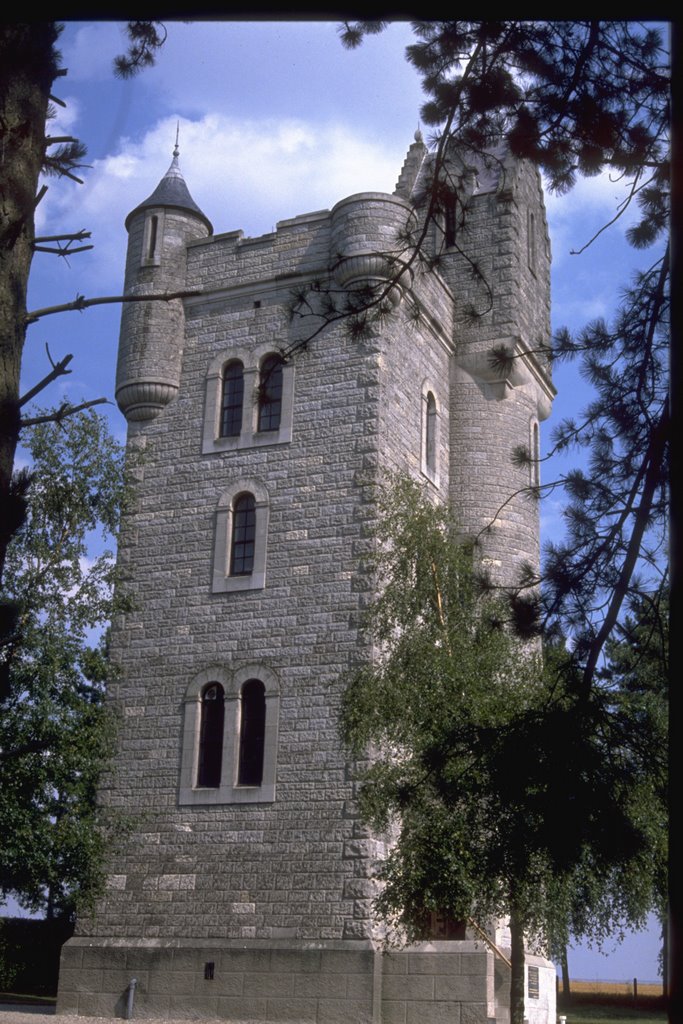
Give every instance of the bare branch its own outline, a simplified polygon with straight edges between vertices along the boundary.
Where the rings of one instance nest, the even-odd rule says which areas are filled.
[[[38,243],[62,241],[63,240],[81,241],[91,237],[92,233],[82,228],[80,231],[73,233],[62,234],[43,236],[35,236],[34,242]]]
[[[19,407],[23,406],[59,376],[70,374],[73,371],[66,369],[69,362],[73,359],[73,355],[69,354],[56,364],[52,360],[46,343],[46,351],[53,368],[51,372],[47,375],[23,396],[19,400]]]
[[[35,252],[53,254],[64,257],[75,254],[94,249],[94,245],[81,246],[76,248],[62,247],[54,248],[43,246],[34,245],[33,248]]]
[[[46,145],[52,145],[66,143],[76,143],[80,141],[76,138],[71,136],[55,136],[57,137],[46,136],[45,141]]]
[[[169,293],[155,293],[136,295],[107,296],[89,299],[79,295],[73,302],[26,312],[26,323],[31,324],[45,316],[68,311],[80,311],[96,305],[134,302],[155,301],[171,301],[201,294],[200,290],[185,290]]]
[[[61,423],[64,419],[81,411],[100,404],[110,404],[108,398],[102,397],[97,399],[88,401],[75,406],[71,406],[67,403],[65,403],[52,413],[30,418],[22,419],[20,423],[20,429],[43,423],[52,422]]]

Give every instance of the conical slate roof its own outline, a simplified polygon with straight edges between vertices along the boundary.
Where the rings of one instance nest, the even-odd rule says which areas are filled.
[[[177,144],[170,167],[151,195],[128,214],[125,223],[127,230],[131,218],[141,210],[151,207],[169,207],[192,212],[207,226],[210,235],[214,231],[211,223],[192,198],[180,170],[178,159],[179,154]]]

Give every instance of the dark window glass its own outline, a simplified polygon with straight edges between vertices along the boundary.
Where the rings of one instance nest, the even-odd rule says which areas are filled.
[[[430,473],[434,475],[436,468],[436,403],[433,395],[430,391],[427,396],[426,421],[425,458],[427,468]]]
[[[221,413],[220,436],[225,437],[239,436],[242,425],[242,416],[244,389],[243,366],[239,361],[233,361],[226,366],[223,373],[223,381]]]
[[[156,253],[158,229],[158,216],[154,214],[151,218],[149,241],[148,258],[153,259]]]
[[[263,683],[255,679],[245,682],[241,692],[241,714],[238,775],[238,785],[257,786],[261,785],[263,774],[264,742],[265,736],[265,689]]]
[[[210,683],[203,691],[201,701],[201,716],[197,786],[216,788],[220,785],[223,744],[224,720],[224,691],[219,683]]]
[[[253,572],[256,525],[255,498],[250,494],[242,494],[236,498],[233,508],[231,563],[230,573],[232,576],[249,575]]]
[[[265,358],[261,364],[259,386],[259,402],[258,431],[266,431],[279,429],[281,419],[283,382],[283,361],[279,355],[270,355]]]

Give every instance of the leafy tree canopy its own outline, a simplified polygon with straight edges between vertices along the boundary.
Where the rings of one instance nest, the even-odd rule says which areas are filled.
[[[14,894],[25,907],[64,913],[96,891],[107,833],[106,814],[96,805],[95,788],[112,742],[113,723],[102,705],[106,670],[106,638],[97,642],[96,633],[106,626],[114,608],[114,564],[110,550],[92,557],[92,544],[114,540],[123,498],[123,448],[110,436],[105,420],[91,410],[65,420],[64,424],[41,423],[27,431],[26,444],[33,464],[26,518],[7,551],[5,594],[18,612],[15,627],[3,641],[0,704],[0,831],[4,837],[0,884],[3,895]]]
[[[513,976],[521,970],[514,951],[523,934],[534,936],[547,953],[564,947],[570,931],[600,940],[627,922],[639,926],[652,906],[661,906],[666,845],[661,703],[637,700],[615,674],[586,701],[574,665],[563,644],[546,651],[545,663],[506,628],[506,607],[482,590],[470,550],[459,545],[457,526],[447,508],[433,505],[416,484],[402,478],[382,496],[375,567],[382,590],[369,610],[368,629],[377,654],[350,677],[343,704],[341,732],[361,765],[360,810],[364,821],[390,838],[389,851],[377,874],[383,885],[375,903],[380,914],[408,941],[424,937],[428,913],[439,912],[460,920],[510,916],[513,935]]]

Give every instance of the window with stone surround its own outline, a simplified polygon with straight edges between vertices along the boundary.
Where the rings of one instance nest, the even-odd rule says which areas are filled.
[[[164,211],[160,209],[152,213],[148,210],[145,215],[140,265],[144,267],[160,265],[161,244],[165,222]]]
[[[421,471],[434,485],[439,486],[439,416],[438,407],[433,386],[428,381],[424,381],[422,389],[421,408]]]
[[[251,478],[241,478],[220,496],[216,508],[211,592],[216,593],[244,590],[261,589],[265,586],[266,554],[269,508],[268,493],[261,481]]]
[[[206,377],[202,453],[207,454],[290,442],[292,437],[294,366],[284,362],[280,354],[273,351],[272,343],[258,346],[251,350],[235,347],[216,356],[209,366]]]
[[[280,686],[277,676],[269,667],[255,662],[233,669],[223,666],[212,666],[199,673],[190,683],[185,695],[179,799],[179,805],[271,802],[275,800]],[[211,767],[207,773],[207,756]],[[206,708],[210,703],[212,709],[207,713]]]

